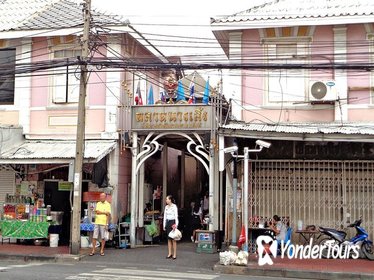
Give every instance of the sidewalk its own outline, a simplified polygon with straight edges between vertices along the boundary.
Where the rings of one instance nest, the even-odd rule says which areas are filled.
[[[233,265],[227,266],[220,265],[219,262],[214,266],[214,271],[225,274],[237,274],[255,276],[270,276],[286,278],[317,279],[374,279],[374,262],[364,259],[359,259],[355,260],[351,259],[344,260],[322,259],[313,260],[307,259],[302,260],[298,259],[280,259],[282,258],[273,259],[274,263],[273,265],[269,265],[259,266],[257,262],[257,257],[251,254],[248,266],[237,266]]]
[[[210,254],[196,253],[196,244],[189,242],[179,242],[177,260],[173,261],[169,259],[165,259],[167,252],[167,244],[144,246],[140,246],[134,249],[123,249],[107,248],[106,251],[105,261],[109,263],[119,263],[137,266],[177,269],[178,267],[191,268],[202,270],[213,270],[218,273],[227,274],[236,274],[252,276],[269,276],[308,279],[374,279],[374,261],[369,261],[364,259],[354,260],[327,260],[323,259],[315,260],[298,260],[276,258],[272,266],[267,265],[258,267],[256,255],[250,255],[249,266],[234,266],[236,265],[224,266],[219,264],[219,257],[218,253]],[[92,249],[87,248],[81,249],[80,256],[70,255],[68,246],[61,246],[54,248],[45,246],[25,245],[3,243],[0,247],[0,260],[12,260],[31,261],[54,262],[87,261],[94,262],[102,262],[104,259],[97,254],[92,257],[87,256]]]
[[[44,246],[27,245],[10,243],[10,244],[5,242],[4,244],[0,244],[0,260],[13,260],[34,261],[49,261],[53,262],[66,261],[77,261],[81,260],[84,256],[89,254],[90,250],[88,249],[81,249],[79,256],[69,254],[69,247],[67,246],[52,247]]]

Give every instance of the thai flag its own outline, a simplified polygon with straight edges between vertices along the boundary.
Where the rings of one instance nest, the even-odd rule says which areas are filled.
[[[138,82],[137,87],[135,100],[135,104],[138,105],[143,105],[143,103],[141,93],[140,86],[140,82]]]
[[[194,82],[194,77],[190,84],[189,88],[190,94],[188,102],[188,104],[196,104],[196,100],[194,92],[195,83]]]

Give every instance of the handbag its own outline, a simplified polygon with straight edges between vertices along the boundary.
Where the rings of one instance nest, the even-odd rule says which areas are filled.
[[[168,236],[170,238],[177,241],[181,240],[182,236],[182,234],[177,228],[171,231],[170,232]]]

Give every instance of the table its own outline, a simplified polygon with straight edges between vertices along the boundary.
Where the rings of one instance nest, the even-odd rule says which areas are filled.
[[[248,247],[249,251],[253,253],[257,251],[257,247],[256,240],[259,236],[264,235],[269,235],[273,237],[274,238],[275,236],[275,232],[270,228],[248,227]]]
[[[307,245],[309,244],[311,239],[313,238],[313,244],[315,244],[317,239],[319,239],[321,235],[320,231],[316,230],[296,230],[295,233],[299,234],[299,242],[303,244],[301,245]]]
[[[39,239],[48,237],[48,230],[50,223],[48,222],[34,222],[30,221],[12,220],[3,220],[0,224],[3,239],[4,238],[29,239]]]
[[[92,223],[81,223],[80,226],[80,230],[82,231],[86,231],[88,233],[89,239],[89,244],[92,245],[92,240],[94,228],[95,225]],[[117,228],[117,225],[115,224],[110,223],[108,227],[108,231],[111,232],[115,232]]]

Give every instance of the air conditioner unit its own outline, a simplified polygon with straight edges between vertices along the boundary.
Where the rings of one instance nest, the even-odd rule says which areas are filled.
[[[337,94],[336,85],[335,81],[331,80],[313,80],[309,82],[309,100],[312,101],[335,101],[337,98]]]

